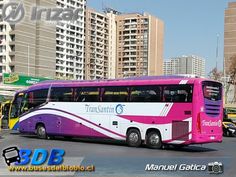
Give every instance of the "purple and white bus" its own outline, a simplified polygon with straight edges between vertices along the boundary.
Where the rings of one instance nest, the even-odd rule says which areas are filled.
[[[20,132],[25,133],[36,134],[40,138],[45,138],[49,136],[82,137],[108,138],[118,140],[125,140],[129,146],[139,147],[143,142],[152,148],[161,148],[163,144],[182,145],[210,143],[222,141],[222,119],[223,115],[222,100],[222,84],[214,81],[200,78],[176,77],[166,77],[151,76],[147,77],[143,77],[115,80],[85,81],[46,81],[32,86],[26,90],[25,97],[21,109],[21,113],[19,121]]]

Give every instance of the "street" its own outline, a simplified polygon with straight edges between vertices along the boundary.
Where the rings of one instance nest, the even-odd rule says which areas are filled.
[[[157,150],[148,148],[144,146],[139,148],[134,148],[126,146],[124,142],[119,142],[91,140],[78,139],[66,140],[60,137],[53,139],[45,140],[36,138],[35,136],[28,136],[17,134],[13,134],[5,130],[1,132],[0,146],[1,154],[3,149],[12,146],[16,146],[21,149],[41,149],[39,148],[50,150],[54,148],[65,150],[65,158],[81,159],[82,160],[77,162],[83,165],[95,165],[95,172],[77,172],[73,174],[76,176],[214,176],[207,171],[209,170],[201,171],[145,171],[146,164],[164,164],[168,165],[175,164],[193,164],[206,165],[210,162],[221,162],[224,167],[224,173],[217,176],[226,176],[231,177],[235,176],[236,172],[235,164],[236,160],[236,153],[235,148],[236,142],[236,138],[224,138],[222,143],[209,144],[189,146],[178,150],[170,147],[166,149]],[[0,163],[1,168],[7,168],[3,157]],[[25,171],[25,173],[21,172],[21,174],[27,174]],[[76,163],[75,159],[74,163]]]

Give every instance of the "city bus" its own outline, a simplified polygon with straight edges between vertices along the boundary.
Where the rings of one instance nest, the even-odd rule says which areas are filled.
[[[10,107],[9,118],[9,129],[16,131],[19,130],[19,115],[22,101],[24,94],[24,90],[20,90],[22,91],[18,91],[15,95],[13,99]]]
[[[52,136],[105,138],[126,141],[129,146],[137,147],[144,143],[151,148],[161,148],[167,144],[179,146],[193,144],[198,144],[218,142],[222,142],[222,121],[223,113],[222,90],[222,84],[218,82],[201,78],[150,76],[142,77],[112,80],[82,81],[48,81],[42,82],[30,87],[26,90],[20,111],[19,130],[22,133],[36,134],[40,138],[46,138]]]

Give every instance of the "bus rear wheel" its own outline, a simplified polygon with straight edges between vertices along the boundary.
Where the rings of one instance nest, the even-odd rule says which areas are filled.
[[[37,134],[38,138],[42,139],[46,139],[47,137],[46,129],[45,129],[44,125],[41,124],[37,126]]]
[[[141,144],[141,137],[140,132],[136,129],[130,129],[127,134],[126,141],[128,145],[128,146],[135,147],[139,147]]]
[[[147,137],[146,142],[149,148],[155,149],[159,149],[162,148],[162,142],[160,133],[156,131],[152,131],[148,133]]]

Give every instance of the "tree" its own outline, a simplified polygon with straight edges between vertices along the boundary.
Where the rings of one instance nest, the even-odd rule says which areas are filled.
[[[217,81],[221,81],[221,80],[223,76],[223,72],[217,70],[216,66],[215,68],[213,68],[210,72],[208,76],[212,79]]]
[[[236,83],[235,82],[236,77],[235,79],[236,76],[236,55],[232,55],[234,56],[230,57],[229,69],[227,74],[230,76],[230,80],[232,83]]]
[[[233,102],[235,102],[236,91],[235,87],[236,83],[236,55],[234,55],[230,57],[229,61],[230,61],[229,65],[229,69],[228,69],[227,73],[229,76],[229,80],[227,84],[226,85],[225,92],[226,102],[227,104],[227,95],[229,91],[230,85],[233,85],[234,87],[234,95]]]

